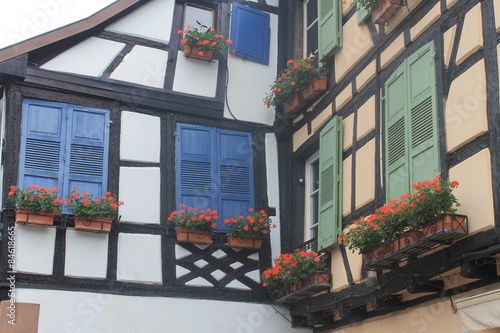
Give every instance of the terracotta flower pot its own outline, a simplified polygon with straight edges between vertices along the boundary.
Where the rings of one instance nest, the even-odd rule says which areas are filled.
[[[203,60],[212,61],[213,60],[215,56],[215,52],[213,50],[203,51],[198,51],[198,45],[194,44],[186,43],[183,47],[184,56],[190,58],[194,58]],[[202,52],[202,54],[199,53]]]
[[[212,232],[206,231],[193,230],[181,228],[182,229],[176,229],[176,233],[177,241],[182,242],[188,242],[200,244],[208,244],[211,242],[212,238]]]
[[[260,249],[262,244],[263,240],[262,238],[244,238],[240,236],[227,235],[227,242],[229,246],[239,248],[243,248]]]
[[[327,77],[318,77],[313,79],[312,79],[305,88],[301,91],[302,93],[303,98],[308,101],[314,100],[320,95],[327,90],[327,85],[328,81]]]
[[[423,237],[427,238],[435,235],[440,233],[444,233],[467,234],[468,230],[468,220],[467,216],[458,214],[446,213],[439,217],[424,224],[422,228],[423,233]]]
[[[15,209],[15,222],[19,224],[27,224],[47,226],[52,226],[54,219],[54,212],[41,211],[35,214],[30,209],[20,208]]]
[[[303,279],[303,286],[318,285],[324,285],[330,287],[331,283],[331,276],[330,272],[322,271],[318,271],[320,272],[316,272],[312,273]]]
[[[403,4],[403,0],[379,0],[371,11],[372,18],[372,22],[378,24],[386,24],[390,17],[392,17],[399,9]]]
[[[102,233],[109,233],[111,229],[113,218],[97,217],[90,220],[82,216],[75,216],[74,221],[75,229],[78,230],[95,232]]]
[[[387,254],[394,252],[394,245],[393,241],[388,243],[383,243],[376,246],[362,255],[363,263],[365,264],[382,257]]]
[[[296,93],[286,100],[284,104],[284,112],[294,114],[298,112],[306,105],[306,101],[303,97],[301,93]]]
[[[403,249],[403,248],[408,246],[414,243],[422,238],[423,234],[421,230],[413,230],[413,229],[402,233],[398,238],[394,240],[394,249],[397,250]]]

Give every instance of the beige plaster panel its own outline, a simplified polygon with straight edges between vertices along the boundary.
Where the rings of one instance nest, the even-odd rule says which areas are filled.
[[[359,322],[351,325],[342,327],[342,329],[330,331],[338,333],[425,333],[462,332],[460,318],[458,313],[453,313],[450,307],[450,301],[446,298],[436,300],[427,302],[411,308],[399,311],[395,311],[388,315],[381,317],[377,317]]]
[[[493,5],[494,5],[494,10],[496,26],[496,30],[497,32],[500,31],[500,2],[496,1],[495,1]]]
[[[375,146],[375,139],[372,139],[355,153],[356,162],[355,175],[355,208],[357,209],[375,199]]]
[[[366,65],[364,69],[359,74],[356,78],[356,84],[357,90],[358,92],[362,90],[372,79],[376,77],[376,62],[375,60],[370,63],[370,64]]]
[[[307,125],[304,125],[297,131],[293,134],[293,151],[296,151],[309,137],[307,127]]]
[[[351,115],[343,119],[343,151],[347,150],[348,149],[352,146],[353,140],[354,120],[354,114],[351,114]]]
[[[348,282],[346,273],[343,259],[339,247],[335,247],[331,252],[331,256],[332,278],[332,290],[337,290],[342,289],[348,286]]]
[[[336,109],[339,110],[350,100],[352,99],[352,85],[350,84],[348,85],[347,85],[345,89],[344,89],[337,95],[336,100]]]
[[[339,82],[355,65],[358,62],[370,51],[373,46],[373,43],[368,29],[366,25],[357,26],[357,16],[353,15],[343,26],[343,45],[335,55],[334,60],[336,78],[336,82]]]
[[[461,205],[456,212],[468,216],[469,226],[469,234],[478,231],[494,226],[494,221],[493,202],[490,152],[489,149],[485,149],[450,169],[449,176],[449,180],[458,180],[459,186],[453,191]]]
[[[342,13],[344,17],[350,10],[353,7],[355,3],[354,1],[342,1]]]
[[[448,10],[450,8],[458,2],[460,0],[447,0],[447,6]]]
[[[458,49],[456,63],[459,64],[462,62],[474,52],[483,46],[482,27],[481,3],[478,3],[475,7],[470,10],[465,16],[464,25]]]
[[[466,143],[471,141],[488,130],[488,126],[486,108],[486,96],[485,67],[484,60],[481,60],[452,82],[448,98],[445,108],[445,117],[447,144],[448,151],[454,151]]]
[[[295,123],[296,123],[303,119],[304,117],[302,113],[298,115],[293,121]]]
[[[411,15],[411,12],[424,0],[413,0],[411,1],[407,1],[407,6],[403,6],[389,19],[388,23],[385,27],[385,33],[388,34],[392,32],[404,19],[410,15]]]
[[[419,36],[435,22],[441,15],[441,8],[440,10],[441,3],[437,2],[435,6],[420,20],[410,29],[410,33],[412,41],[413,41]]]
[[[311,123],[312,127],[312,132],[314,133],[318,131],[327,121],[331,119],[332,115],[332,104],[331,104],[327,107],[313,119]]]
[[[375,96],[373,96],[365,102],[358,110],[357,119],[357,139],[360,139],[375,129],[375,120],[376,100]]]
[[[347,256],[349,263],[354,282],[358,282],[361,280],[362,262],[362,255],[361,255],[356,252],[351,251],[353,250],[346,249]]]
[[[342,202],[342,216],[346,216],[351,213],[351,200],[352,188],[351,184],[352,178],[352,156],[348,156],[343,162],[343,167],[342,171],[343,175],[342,182],[342,189],[343,193]]]
[[[382,52],[381,57],[381,64],[382,68],[384,68],[388,66],[393,60],[405,50],[404,37],[403,33],[402,33],[391,43],[390,43],[388,47]]]
[[[443,39],[444,47],[444,61],[446,66],[448,67],[450,63],[452,50],[453,48],[454,41],[457,27],[458,26],[454,25],[444,33]]]

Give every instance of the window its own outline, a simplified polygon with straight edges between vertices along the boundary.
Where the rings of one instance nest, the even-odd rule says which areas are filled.
[[[304,48],[303,52],[303,56],[307,57],[312,54],[317,55],[318,53],[318,4],[317,0],[305,0],[303,5],[304,7],[304,37],[303,44]]]
[[[316,153],[306,161],[305,176],[306,203],[305,207],[306,217],[306,228],[305,232],[306,240],[315,239],[318,235],[319,205],[318,207],[319,199],[319,153]]]
[[[63,198],[69,194],[74,186],[78,187],[79,191],[89,193],[99,197],[107,191],[107,180],[109,137],[109,126],[110,114],[108,110],[51,102],[26,99],[23,104],[22,132],[20,158],[19,186],[23,188],[32,185],[36,185],[51,188],[59,188]]]
[[[184,29],[186,29],[189,24],[196,28],[200,28],[200,25],[209,28],[215,28],[214,19],[214,14],[212,9],[207,7],[201,6],[191,3],[186,3],[185,7],[184,16]]]
[[[319,41],[318,39],[319,47],[319,59],[320,61],[330,56],[341,47],[342,41],[342,19],[341,0],[318,0],[318,15],[319,13],[318,21]]]
[[[269,65],[270,34],[270,14],[235,3],[233,3],[232,8],[231,36],[233,53],[246,59]]]
[[[319,249],[326,249],[330,248],[337,243],[337,239],[340,234],[342,227],[342,117],[336,116],[321,130],[320,135],[319,166],[319,201],[318,210],[319,214],[318,235],[318,245]]]
[[[435,50],[434,43],[431,42],[420,49],[405,60],[388,79],[385,84],[385,108],[386,190],[387,200],[394,198],[399,198],[401,194],[410,192],[412,182],[422,181],[432,179],[440,172],[440,164],[438,136],[437,117],[436,67],[434,62]]]
[[[221,231],[229,229],[222,222],[230,217],[247,213],[249,208],[254,208],[254,195],[252,142],[250,133],[227,130],[211,127],[179,123],[177,127],[177,149],[176,153],[177,183],[177,204],[183,204],[201,209],[211,208],[218,211],[220,218],[216,230]]]

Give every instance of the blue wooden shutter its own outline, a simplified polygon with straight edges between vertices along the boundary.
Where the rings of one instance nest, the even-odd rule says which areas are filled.
[[[437,103],[436,72],[436,68],[434,62],[434,43],[431,42],[418,50],[407,59],[408,83],[408,102],[410,135],[411,139],[409,144],[410,152],[409,156],[410,170],[410,177],[412,182],[417,182],[432,179],[440,172],[440,160],[438,134]]]
[[[218,156],[218,170],[220,186],[220,195],[218,199],[219,203],[219,213],[220,219],[218,229],[228,229],[223,223],[224,219],[237,215],[248,214],[248,208],[254,208],[254,198],[253,165],[251,137],[250,133],[239,132],[219,129],[217,132]]]
[[[319,59],[320,61],[334,53],[337,49],[341,47],[342,41],[342,21],[341,0],[318,0],[318,21],[319,43]]]
[[[20,155],[19,184],[20,188],[25,188],[31,185],[36,185],[51,188],[58,188],[62,190],[63,186],[63,172],[64,154],[66,127],[66,106],[63,104],[32,100],[26,99],[23,104],[23,112],[22,133]]]
[[[106,193],[107,189],[108,162],[109,146],[109,129],[110,117],[109,110],[83,107],[70,105],[68,109],[67,134],[64,191],[66,195],[71,192],[72,187],[78,187],[78,193],[85,192],[94,195],[94,198],[98,198]]]
[[[216,195],[217,191],[214,180],[216,171],[214,161],[216,157],[215,144],[215,129],[210,127],[178,123],[177,126],[177,148],[176,155],[177,177],[177,204],[184,204],[190,207],[195,207],[201,209],[217,209]]]
[[[231,39],[234,43],[229,47],[235,51],[234,54],[250,60],[265,64],[269,64],[270,32],[270,14],[251,8],[233,2],[232,12],[231,31]]]
[[[318,245],[320,249],[326,249],[331,247],[336,244],[342,228],[342,128],[342,118],[337,116],[332,119],[320,132],[320,145],[319,170],[320,174],[319,201]]]

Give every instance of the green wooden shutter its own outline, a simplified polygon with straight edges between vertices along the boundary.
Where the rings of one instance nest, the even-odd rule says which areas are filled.
[[[360,25],[370,16],[371,12],[371,11],[366,9],[358,4],[356,5],[357,9],[357,21],[358,25]]]
[[[318,243],[319,249],[329,248],[336,244],[342,227],[342,129],[342,118],[337,116],[332,119],[320,132],[320,156],[319,161],[320,167],[319,208],[319,212]]]
[[[417,182],[432,179],[440,172],[440,160],[438,134],[437,103],[436,72],[434,61],[434,43],[431,42],[420,49],[407,59],[408,83],[408,98],[410,141],[409,146],[410,152],[409,156],[410,170],[410,177],[412,182]]]
[[[436,70],[434,62],[434,43],[429,43],[407,58],[403,63],[391,76],[385,84],[385,91],[386,165],[386,188],[387,200],[398,198],[403,194],[411,191],[411,183],[431,179],[440,172],[440,162],[438,137],[437,114]]]
[[[319,47],[320,61],[326,57],[330,56],[334,52],[341,47],[342,39],[342,21],[341,0],[318,0],[318,21]]]

